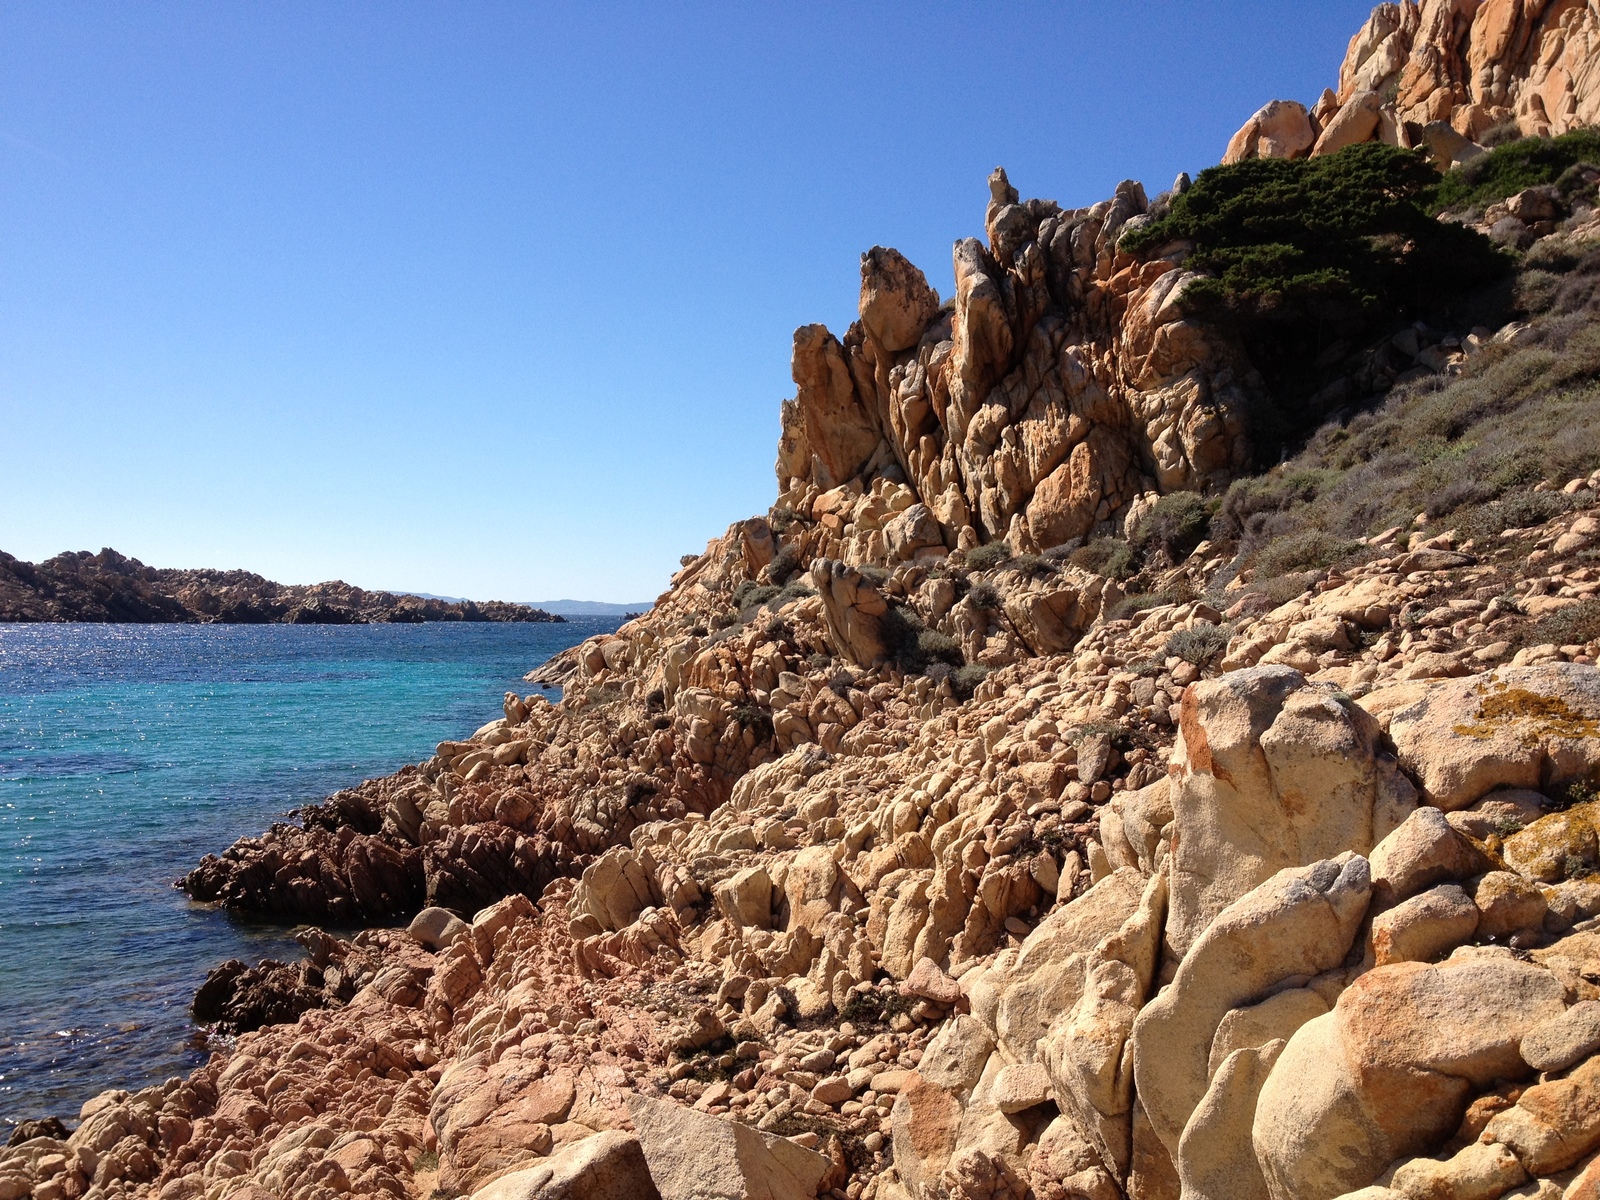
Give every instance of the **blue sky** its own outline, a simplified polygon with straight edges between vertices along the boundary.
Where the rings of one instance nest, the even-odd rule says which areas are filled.
[[[899,247],[948,295],[952,241],[980,232],[989,169],[1002,163],[1023,194],[1087,205],[1131,177],[1155,191],[1218,160],[1230,134],[1268,98],[1312,99],[1330,83],[1367,3],[1086,0],[1080,3],[805,5],[14,3],[0,7],[0,545],[25,560],[110,545],[156,566],[243,566],[290,583],[326,579],[484,598],[644,599],[662,590],[679,557],[774,499],[773,458],[793,328],[820,319],[840,333],[854,315],[861,252],[876,243]]]

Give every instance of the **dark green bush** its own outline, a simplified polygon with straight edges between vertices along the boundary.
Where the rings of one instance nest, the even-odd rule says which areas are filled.
[[[1203,171],[1190,189],[1173,200],[1169,214],[1124,236],[1121,247],[1137,255],[1182,238],[1196,247],[1185,265],[1209,275],[1188,285],[1180,300],[1197,317],[1237,332],[1273,393],[1252,415],[1257,451],[1266,462],[1277,458],[1283,446],[1298,441],[1321,414],[1306,402],[1328,378],[1341,373],[1336,343],[1356,343],[1415,315],[1464,304],[1476,289],[1507,274],[1511,260],[1483,236],[1462,225],[1438,221],[1426,211],[1439,177],[1422,154],[1370,142],[1326,156],[1306,159],[1251,159]],[[1335,350],[1335,361],[1318,363],[1328,349]]]
[[[1457,377],[1429,376],[1395,388],[1381,406],[1356,413],[1346,424],[1330,424],[1317,431],[1298,455],[1266,474],[1236,481],[1226,494],[1211,528],[1212,538],[1236,548],[1238,567],[1258,566],[1258,589],[1273,595],[1303,588],[1303,573],[1361,556],[1350,543],[1394,526],[1407,531],[1419,512],[1474,539],[1492,538],[1505,529],[1543,523],[1571,503],[1558,492],[1532,492],[1541,480],[1559,485],[1600,467],[1600,317],[1582,312],[1536,320],[1530,341],[1518,346],[1491,345],[1467,360]],[[1572,265],[1552,253],[1545,260],[1556,269]]]
[[[801,567],[800,552],[791,544],[780,547],[768,569],[768,573],[773,583],[782,586],[788,582]]]
[[[1133,551],[1126,541],[1114,538],[1098,538],[1071,552],[1070,562],[1081,569],[1119,581],[1130,577],[1138,570]]]
[[[1122,247],[1136,253],[1182,238],[1194,241],[1196,249],[1187,265],[1217,276],[1192,285],[1184,299],[1198,310],[1244,314],[1281,325],[1311,320],[1381,314],[1388,318],[1414,306],[1420,296],[1482,282],[1504,272],[1505,264],[1485,238],[1460,227],[1436,221],[1425,210],[1439,178],[1422,154],[1369,142],[1327,156],[1305,159],[1252,159],[1203,171],[1190,189],[1174,201],[1169,215],[1126,236]]]
[[[792,580],[783,586],[774,599],[771,607],[778,608],[792,601],[815,595],[814,590],[806,584],[798,580]]]
[[[1504,199],[1528,188],[1555,183],[1576,164],[1600,162],[1600,131],[1582,128],[1554,138],[1522,138],[1495,147],[1487,154],[1451,170],[1437,186],[1434,196],[1435,210],[1456,209],[1485,205]]]
[[[970,586],[966,599],[976,608],[987,611],[998,611],[1001,607],[1001,600],[998,590],[992,585],[985,582],[980,582]]]
[[[751,581],[745,581],[734,590],[734,602],[737,609],[742,614],[767,602],[780,594],[780,589],[772,585],[761,585]]]
[[[1019,573],[1025,577],[1050,575],[1057,571],[1057,563],[1043,556],[1035,554],[1023,554],[1010,559],[1006,564],[1007,569]]]
[[[966,567],[973,571],[985,571],[998,566],[1012,557],[1012,551],[1007,543],[1001,541],[975,547],[965,552],[964,559]]]
[[[859,570],[862,577],[875,587],[881,587],[888,582],[890,573],[884,568],[870,564],[861,566]]]
[[[1295,572],[1315,571],[1333,566],[1359,552],[1363,548],[1354,541],[1335,537],[1321,530],[1313,529],[1272,541],[1261,551],[1256,560],[1257,578],[1263,580],[1276,578]]]
[[[1460,528],[1465,535],[1475,538],[1493,537],[1508,529],[1519,529],[1539,525],[1572,508],[1575,504],[1570,497],[1558,492],[1538,492],[1528,491],[1516,493],[1472,511],[1460,523]]]
[[[1130,537],[1133,547],[1148,559],[1154,555],[1168,565],[1174,565],[1185,560],[1206,537],[1217,505],[1194,492],[1176,492],[1161,497],[1137,524]]]
[[[1586,599],[1576,604],[1553,611],[1541,618],[1523,632],[1518,640],[1524,646],[1554,644],[1558,646],[1581,645],[1600,640],[1600,600]]]
[[[770,712],[753,705],[742,705],[734,709],[732,716],[742,728],[752,729],[755,733],[758,742],[770,741],[774,734]]]

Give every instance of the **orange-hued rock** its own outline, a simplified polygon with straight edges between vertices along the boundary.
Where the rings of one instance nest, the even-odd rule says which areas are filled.
[[[1407,147],[1414,144],[1407,130],[1442,123],[1474,143],[1495,126],[1513,124],[1523,135],[1552,136],[1600,123],[1600,10],[1575,0],[1409,0],[1380,4],[1349,43],[1332,104],[1319,104],[1313,116],[1321,130],[1314,153],[1329,153],[1350,144],[1376,139]],[[1297,138],[1266,135],[1268,111],[1293,102],[1274,101],[1250,119],[1230,141],[1225,162],[1247,157],[1294,157]],[[1276,128],[1290,119],[1276,114],[1272,123]]]

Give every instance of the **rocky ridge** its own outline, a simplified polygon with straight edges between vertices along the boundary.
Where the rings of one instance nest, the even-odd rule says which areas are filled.
[[[562,654],[533,675],[563,688],[562,702],[507,694],[501,717],[391,777],[366,783],[195,868],[190,894],[279,919],[382,925],[347,941],[311,934],[303,964],[219,967],[197,1000],[241,1034],[188,1079],[90,1100],[75,1131],[32,1123],[0,1157],[0,1199],[75,1197],[711,1197],[943,1200],[1265,1197],[1280,1200],[1594,1197],[1600,1178],[1600,454],[1580,472],[1526,479],[1494,520],[1416,512],[1307,569],[1275,571],[1249,539],[1170,538],[1133,573],[1076,554],[1084,537],[1140,537],[1165,518],[1159,495],[1221,485],[1247,460],[1252,373],[1236,345],[1166,302],[1182,282],[1182,259],[1123,255],[1105,226],[1151,215],[1134,186],[1082,214],[1019,199],[997,171],[987,226],[949,307],[891,250],[864,256],[861,320],[844,338],[801,329],[779,460],[779,503],[690,556],[652,612]],[[1396,331],[1393,412],[1423,403],[1449,381],[1525,380],[1560,366],[1560,388],[1593,388],[1585,311],[1550,312],[1491,331]],[[1595,236],[1590,213],[1526,225],[1535,261],[1582,260]],[[1309,472],[1293,462],[1264,478],[1287,487]]]
[[[140,623],[313,624],[416,623],[438,621],[560,622],[565,619],[528,606],[501,602],[444,601],[411,595],[369,591],[338,581],[309,585],[281,585],[250,572],[152,568],[108,548],[94,555],[86,551],[63,554],[33,565],[0,551],[0,622],[127,622]]]
[[[1379,5],[1351,40],[1339,73],[1337,89],[1328,88],[1310,109],[1296,101],[1274,100],[1255,113],[1230,141],[1223,162],[1252,157],[1293,157],[1334,153],[1348,146],[1371,141],[1427,150],[1443,168],[1473,159],[1501,133],[1546,137],[1600,124],[1600,13],[1583,0],[1407,0]]]

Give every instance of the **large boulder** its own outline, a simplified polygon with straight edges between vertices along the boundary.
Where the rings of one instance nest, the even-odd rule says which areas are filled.
[[[1257,111],[1231,139],[1222,160],[1226,165],[1250,158],[1298,158],[1308,153],[1316,140],[1316,132],[1306,108],[1297,101],[1273,100]]]
[[[1313,157],[1335,153],[1349,146],[1372,140],[1378,130],[1383,106],[1382,96],[1372,91],[1364,91],[1352,96],[1327,122],[1311,151]]]
[[[1134,1082],[1128,1043],[1139,1011],[1149,992],[1159,959],[1167,890],[1165,873],[1153,875],[1135,912],[1115,933],[1102,940],[1085,962],[1083,993],[1072,1008],[1056,1018],[1038,1047],[1061,1111],[1070,1116],[1094,1146],[1101,1159],[1120,1180],[1126,1177],[1129,1168]]]
[[[1172,756],[1174,825],[1170,911],[1166,938],[1173,953],[1180,957],[1221,910],[1279,871],[1331,859],[1348,850],[1365,856],[1415,809],[1415,790],[1399,771],[1376,721],[1331,684],[1309,682],[1301,673],[1283,665],[1244,669],[1190,686],[1180,704],[1180,738]]]
[[[1600,773],[1600,670],[1584,664],[1555,663],[1537,666],[1511,667],[1431,686],[1420,699],[1391,713],[1389,728],[1403,768],[1419,781],[1427,803],[1447,811],[1463,810],[1496,788],[1530,788],[1545,791]]]
[[[929,286],[923,273],[895,249],[875,246],[862,256],[859,310],[864,329],[882,350],[895,354],[915,346],[926,328],[938,314],[939,304],[937,293]]]
[[[1004,610],[1019,635],[1034,653],[1040,655],[1058,654],[1072,649],[1100,614],[1122,598],[1121,588],[1112,580],[1074,568],[1066,568],[1045,588],[1011,591],[1004,598]]]
[[[794,464],[825,488],[840,486],[856,476],[874,455],[881,443],[880,432],[871,411],[859,399],[843,347],[824,325],[814,323],[795,330],[790,374],[798,390],[791,410],[798,418],[797,422],[786,413],[785,426],[796,425],[806,461]]]
[[[1105,878],[1069,904],[1057,908],[1029,934],[1013,958],[1002,956],[969,987],[975,1014],[991,1022],[996,1039],[1014,1061],[1031,1062],[1037,1057],[1039,1041],[1058,1015],[1073,1008],[1083,991],[1085,962],[1101,941],[1116,932],[1138,908],[1146,885],[1140,873],[1124,868]]]
[[[628,1109],[661,1200],[811,1200],[831,1160],[788,1140],[726,1119],[636,1094],[628,1098]]]
[[[662,1200],[654,1184],[638,1139],[622,1131],[607,1131],[569,1145],[535,1167],[506,1174],[472,1194],[472,1200]]]
[[[821,559],[813,563],[808,577],[822,600],[830,642],[839,656],[859,665],[869,666],[885,657],[886,651],[881,625],[887,610],[887,603],[881,593],[855,568],[836,560]]]
[[[569,905],[573,917],[588,916],[593,918],[602,931],[622,930],[634,922],[645,908],[663,904],[663,898],[652,876],[631,848],[619,845],[611,849],[585,869]]]
[[[1366,859],[1347,853],[1338,858],[1282,871],[1225,909],[1192,946],[1171,984],[1142,1009],[1133,1027],[1133,1069],[1137,1091],[1156,1134],[1175,1157],[1184,1128],[1207,1090],[1212,1044],[1221,1020],[1230,1010],[1260,998],[1287,978],[1309,979],[1344,964],[1367,909],[1371,889]]]
[[[1330,1200],[1367,1185],[1394,1159],[1429,1151],[1458,1128],[1471,1095],[1498,1080],[1516,1080],[1530,1073],[1517,1048],[1524,1034],[1564,1010],[1566,989],[1550,971],[1519,961],[1508,952],[1462,953],[1441,964],[1401,963],[1379,967],[1362,976],[1341,994],[1333,1011],[1304,1025],[1289,1041],[1260,1091],[1251,1135],[1271,1200]]]

